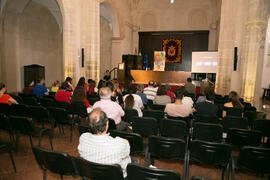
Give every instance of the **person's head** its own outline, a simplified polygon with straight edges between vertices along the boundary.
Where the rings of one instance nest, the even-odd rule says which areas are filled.
[[[97,87],[99,89],[103,87],[106,87],[106,82],[104,80],[100,80]]]
[[[177,88],[175,92],[176,97],[175,98],[175,99],[179,99],[182,100],[186,91],[184,86],[180,86],[182,87]]]
[[[155,82],[154,84],[154,81],[149,81],[148,84],[150,86],[154,86]]]
[[[108,87],[104,87],[100,89],[99,92],[100,98],[106,100],[110,99],[112,95],[112,92],[110,88]]]
[[[68,83],[72,84],[72,78],[70,77],[66,77],[65,82],[70,82]]]
[[[110,75],[110,74],[109,70],[106,70],[105,73],[106,75]]]
[[[155,83],[156,87],[160,87],[162,85],[161,82],[159,82],[159,81]]]
[[[213,101],[215,98],[215,94],[213,90],[211,88],[207,87],[204,89],[204,94],[206,98],[206,100],[211,101]]]
[[[56,86],[59,87],[60,85],[60,81],[57,80],[53,82],[52,86]]]
[[[34,80],[33,80],[29,82],[28,85],[29,86],[34,86],[35,82],[34,84]]]
[[[43,78],[42,77],[39,81],[40,84],[44,85],[45,83],[45,79]]]
[[[166,95],[166,87],[163,85],[159,87],[157,91],[157,96]]]
[[[91,84],[93,80],[92,79],[88,79],[87,83],[88,81],[88,84]]]
[[[80,86],[82,86],[82,88],[85,84],[85,78],[83,77],[81,77],[78,82],[77,87]]]
[[[6,87],[4,83],[0,82],[0,91],[1,93],[5,93],[6,89]]]
[[[167,84],[164,86],[166,87],[166,91],[170,91],[171,90],[171,86]]]
[[[110,88],[113,93],[114,89],[114,85],[111,81],[107,81],[109,82],[106,82],[106,87]]]
[[[109,124],[108,121],[109,121],[105,112],[104,112],[99,108],[95,108],[89,115],[89,123],[90,129],[92,134],[97,134],[106,133],[108,129]]]
[[[143,91],[144,87],[144,85],[142,84],[138,84],[137,86],[137,90],[141,92]]]
[[[125,109],[133,109],[133,108],[135,101],[134,103],[134,98],[130,93],[125,99],[124,105],[125,103]]]
[[[229,102],[232,102],[233,107],[239,108],[243,108],[243,106],[241,102],[240,103],[240,99],[237,93],[238,92],[232,91],[229,93],[229,100],[228,98]]]
[[[189,76],[189,78],[187,78],[187,82],[190,83],[192,82],[192,80]]]
[[[135,85],[133,85],[131,84],[128,89],[128,93],[131,94],[135,94],[137,90]]]

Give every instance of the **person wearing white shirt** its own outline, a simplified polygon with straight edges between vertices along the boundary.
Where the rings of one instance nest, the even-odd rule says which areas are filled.
[[[158,88],[159,87],[154,87],[154,83],[153,81],[149,81],[148,86],[149,87],[144,88],[144,94],[146,94],[148,100],[154,100],[156,96]]]

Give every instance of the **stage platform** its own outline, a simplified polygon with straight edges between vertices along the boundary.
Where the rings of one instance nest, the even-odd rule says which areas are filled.
[[[184,85],[185,84],[188,77],[191,77],[191,72],[177,71],[155,71],[137,70],[130,70],[130,73],[135,82],[132,83],[141,84],[148,84],[149,81],[152,80],[156,82],[159,82],[163,84],[168,84],[174,86]]]

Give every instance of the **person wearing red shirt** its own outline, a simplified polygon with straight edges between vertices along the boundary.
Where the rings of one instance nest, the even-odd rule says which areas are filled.
[[[56,92],[55,97],[56,101],[64,101],[70,103],[71,103],[70,98],[71,100],[72,92],[70,86],[66,83],[64,83],[60,88],[60,90]]]
[[[4,93],[6,92],[5,84],[4,83],[0,83],[0,103],[5,103],[10,105],[13,104],[18,104],[18,102],[9,95]]]

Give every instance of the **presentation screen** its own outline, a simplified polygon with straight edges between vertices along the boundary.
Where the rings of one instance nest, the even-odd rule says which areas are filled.
[[[207,51],[203,51],[201,52],[192,52],[192,73],[216,73],[217,63],[217,51],[213,51],[209,52]]]

